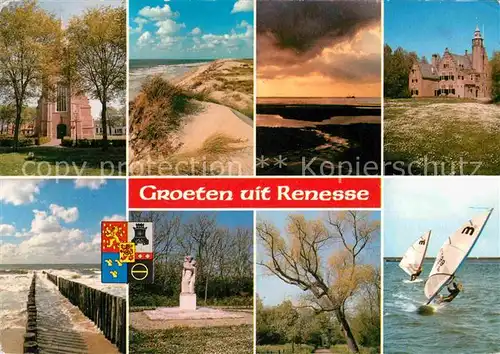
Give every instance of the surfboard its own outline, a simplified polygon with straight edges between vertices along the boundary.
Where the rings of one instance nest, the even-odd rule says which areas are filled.
[[[412,244],[412,245],[405,253],[398,266],[410,276],[416,273],[418,269],[422,266],[427,250],[429,241],[431,234],[431,230],[429,230]]]
[[[481,233],[491,214],[493,209],[489,209],[487,212],[477,215],[464,224],[447,239],[439,251],[429,277],[425,283],[424,292],[428,300],[426,305],[430,304],[440,292],[444,286],[448,285],[475,245]]]
[[[422,305],[417,308],[417,313],[420,315],[427,316],[432,315],[435,313],[436,309],[434,306],[428,305]]]

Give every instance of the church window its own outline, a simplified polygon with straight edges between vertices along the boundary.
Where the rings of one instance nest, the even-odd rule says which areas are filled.
[[[416,90],[415,93],[416,96],[418,96],[418,92],[420,91]]]
[[[67,87],[62,85],[58,85],[57,90],[57,111],[60,112],[65,112],[67,111],[68,93],[68,89]]]

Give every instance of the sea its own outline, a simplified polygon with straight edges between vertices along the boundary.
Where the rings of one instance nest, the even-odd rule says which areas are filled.
[[[384,353],[389,354],[404,353],[411,354],[440,353],[473,354],[481,354],[500,353],[500,261],[493,260],[467,259],[457,273],[457,280],[463,284],[463,291],[450,303],[442,306],[438,305],[433,315],[423,316],[416,313],[417,308],[427,300],[424,294],[424,280],[420,279],[416,282],[410,282],[408,276],[399,267],[397,262],[384,262],[384,295],[383,318]],[[424,273],[428,275],[433,265],[433,261],[427,259],[424,263]]]
[[[179,77],[199,66],[203,65],[209,62],[213,61],[213,59],[131,59],[129,62],[129,99],[132,100],[139,92],[142,84],[148,76],[161,75],[167,80]]]
[[[323,125],[365,123],[379,124],[381,120],[380,114],[374,115],[367,114],[352,115],[352,113],[345,115],[339,112],[335,113],[334,106],[345,106],[355,108],[360,113],[367,109],[380,108],[381,104],[381,99],[376,97],[355,97],[351,98],[345,97],[261,97],[257,99],[257,109],[256,122],[258,127],[269,127],[300,128],[315,127]],[[293,106],[301,109],[316,106],[331,106],[332,116],[326,119],[312,121],[304,117],[304,119],[292,119],[289,117],[285,117],[277,113],[271,114],[264,114],[259,107],[265,106],[275,106],[277,111],[282,107]],[[302,110],[306,114],[307,110]]]
[[[28,293],[34,270],[39,274],[37,286],[38,291],[56,294],[59,292],[55,285],[41,275],[42,270],[74,281],[79,282],[108,293],[125,298],[127,294],[126,286],[119,284],[101,284],[100,279],[100,264],[48,264],[26,265],[21,264],[11,265],[0,264],[0,354],[4,354],[4,349],[7,345],[6,341],[15,341],[14,336],[23,335],[26,322],[26,305]],[[73,330],[99,332],[94,324],[76,311],[74,307],[69,303],[65,306],[58,306],[56,310],[53,303],[37,303],[38,307],[44,306],[45,312],[53,310],[54,316],[62,313],[71,319]]]

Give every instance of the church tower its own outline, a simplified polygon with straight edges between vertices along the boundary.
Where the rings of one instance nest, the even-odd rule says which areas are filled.
[[[474,70],[478,73],[484,73],[485,52],[483,40],[481,33],[478,26],[477,26],[474,33],[474,37],[472,40],[472,66]]]

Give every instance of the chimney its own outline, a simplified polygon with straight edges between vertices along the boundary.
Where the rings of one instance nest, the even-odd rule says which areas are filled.
[[[439,55],[437,54],[433,54],[432,56],[432,60],[431,62],[432,66],[436,68],[438,67],[439,59]]]

